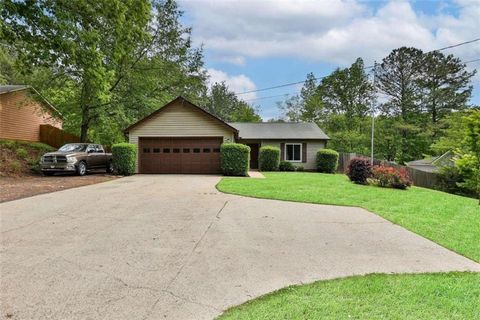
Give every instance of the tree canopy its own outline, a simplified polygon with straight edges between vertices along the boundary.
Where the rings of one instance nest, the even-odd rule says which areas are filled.
[[[122,130],[130,124],[152,112],[180,94],[198,105],[216,106],[216,112],[228,121],[260,121],[255,108],[235,97],[219,105],[219,87],[208,88],[202,47],[192,47],[191,28],[183,26],[180,21],[183,14],[174,0],[101,0],[55,1],[51,0],[27,1],[4,0],[0,9],[1,22],[0,27],[0,83],[33,85],[65,115],[64,129],[81,137],[82,141],[92,141],[110,144],[125,140]],[[230,111],[232,100],[235,112]]]

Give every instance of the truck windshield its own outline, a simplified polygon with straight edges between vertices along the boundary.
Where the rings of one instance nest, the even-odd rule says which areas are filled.
[[[67,144],[63,146],[57,151],[64,152],[84,152],[86,149],[87,145],[83,144]]]

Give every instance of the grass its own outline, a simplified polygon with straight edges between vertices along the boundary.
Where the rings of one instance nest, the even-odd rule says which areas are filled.
[[[231,178],[224,178],[216,187],[223,192],[255,197],[313,203],[362,207],[437,243],[480,263],[480,207],[477,200],[428,189],[413,187],[406,190],[400,190],[352,184],[345,175],[337,174],[303,173],[273,173],[264,173],[267,179]]]
[[[18,141],[12,140],[0,140],[0,176],[19,176],[28,175],[36,173],[40,173],[38,163],[41,156],[45,153],[55,150],[53,147],[39,142]]]
[[[317,282],[308,285],[288,287],[233,308],[226,311],[219,319],[225,320],[230,319],[480,319],[480,274],[468,273],[446,273],[440,274],[394,275],[376,274]]]

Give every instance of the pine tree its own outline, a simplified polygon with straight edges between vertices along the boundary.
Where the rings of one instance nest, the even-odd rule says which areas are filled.
[[[472,87],[469,80],[474,76],[475,71],[470,72],[466,70],[466,65],[462,63],[460,59],[456,58],[452,55],[445,55],[437,50],[424,55],[421,66],[422,75],[418,80],[418,85],[421,91],[423,110],[427,112],[430,116],[431,122],[435,124],[446,115],[455,110],[460,110],[465,108],[472,92]]]
[[[422,51],[415,48],[402,47],[394,50],[386,57],[382,61],[375,70],[377,79],[377,87],[380,93],[386,97],[387,101],[381,105],[381,110],[383,114],[390,116],[400,116],[405,123],[410,123],[414,116],[420,114],[420,91],[418,87],[418,81],[421,75],[421,71]]]

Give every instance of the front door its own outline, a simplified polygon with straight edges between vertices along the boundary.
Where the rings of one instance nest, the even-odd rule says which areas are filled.
[[[247,144],[250,148],[251,149],[250,154],[250,168],[253,169],[259,169],[258,164],[259,148],[259,144]]]

